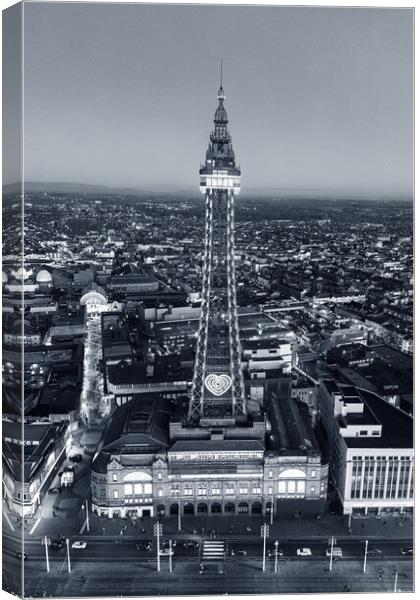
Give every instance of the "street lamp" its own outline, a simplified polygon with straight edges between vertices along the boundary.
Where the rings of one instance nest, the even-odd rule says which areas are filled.
[[[275,568],[274,570],[276,574],[278,571],[278,547],[279,543],[277,539],[274,543],[275,549]]]
[[[169,540],[169,572],[172,573],[172,540]]]
[[[365,574],[366,570],[367,557],[368,545],[368,540],[366,540],[365,543],[365,549],[364,558],[363,571]]]
[[[181,531],[181,502],[179,499],[178,504],[178,531]]]
[[[43,538],[42,539],[42,545],[46,546],[45,547],[46,559],[46,567],[48,574],[50,571],[49,561],[48,550],[48,546],[52,545],[51,544],[51,539],[46,536]]]
[[[331,573],[332,569],[333,555],[333,550],[336,539],[333,535],[329,538],[330,550],[330,563],[329,570]]]
[[[274,492],[272,489],[271,498],[271,503],[270,520],[270,524],[273,525],[274,513]]]
[[[265,524],[264,523],[261,527],[260,534],[263,539],[263,565],[262,569],[264,573],[265,572],[266,560],[266,540],[268,536],[269,538],[269,529],[270,531],[269,525]]]
[[[86,527],[88,533],[90,531],[89,516],[89,512],[88,501],[86,498],[85,503],[86,504],[82,504],[82,510],[86,512]]]
[[[398,570],[396,570],[394,584],[394,593],[398,592],[397,591],[398,575]]]
[[[153,526],[153,531],[154,535],[157,539],[157,571],[160,572],[160,537],[162,534],[162,524],[158,522],[156,522]]]
[[[69,544],[69,540],[67,537],[66,539],[67,552],[68,566],[68,572],[71,573],[71,568],[70,555]]]

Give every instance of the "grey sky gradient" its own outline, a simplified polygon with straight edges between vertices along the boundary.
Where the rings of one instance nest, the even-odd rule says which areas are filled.
[[[243,192],[273,188],[281,192],[319,190],[328,192],[412,195],[413,90],[412,10],[408,9],[378,9],[116,5],[62,4],[31,4],[25,4],[25,180],[62,181],[146,188],[198,189],[198,163],[203,160],[217,100],[220,56],[224,57],[224,89],[236,157],[243,168]]]

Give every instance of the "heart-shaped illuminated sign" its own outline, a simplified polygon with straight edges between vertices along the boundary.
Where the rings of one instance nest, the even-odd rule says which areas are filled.
[[[232,384],[232,380],[230,376],[226,374],[208,374],[205,379],[205,386],[212,394],[216,396],[220,396],[229,390]]]

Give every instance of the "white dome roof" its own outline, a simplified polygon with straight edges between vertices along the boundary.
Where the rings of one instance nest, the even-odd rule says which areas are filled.
[[[38,283],[43,282],[50,282],[52,281],[52,277],[50,273],[50,272],[45,269],[43,269],[39,271],[36,277],[36,280]]]
[[[2,284],[7,283],[8,279],[8,278],[7,274],[3,271],[2,272]]]

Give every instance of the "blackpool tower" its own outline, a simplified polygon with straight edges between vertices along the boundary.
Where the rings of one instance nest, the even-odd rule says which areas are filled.
[[[214,119],[214,128],[210,135],[210,140],[206,155],[205,163],[200,167],[200,191],[205,197],[206,208],[205,221],[204,258],[202,288],[202,310],[199,325],[192,390],[189,406],[189,422],[198,423],[201,418],[221,418],[245,415],[246,410],[243,375],[241,368],[241,355],[236,300],[235,266],[234,251],[234,200],[240,190],[240,169],[236,164],[230,134],[227,127],[228,123],[227,113],[224,106],[225,94],[221,83],[218,95],[218,105]]]

